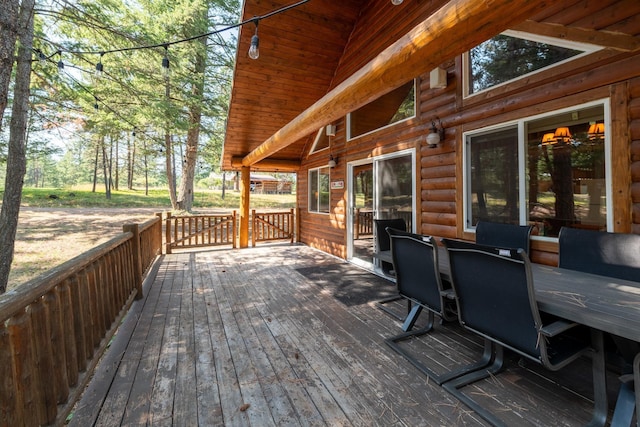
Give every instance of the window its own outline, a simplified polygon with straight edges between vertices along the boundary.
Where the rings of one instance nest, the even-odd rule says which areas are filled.
[[[490,39],[470,50],[465,57],[465,67],[467,71],[465,78],[466,93],[470,95],[518,78],[536,71],[553,66],[599,49],[598,47],[564,41],[547,37],[535,36],[528,34],[512,31],[508,31]]]
[[[352,139],[362,135],[392,124],[408,119],[415,116],[415,82],[411,81],[353,112],[347,116],[347,121],[348,139]]]
[[[473,132],[465,135],[465,223],[470,229],[480,220],[517,224],[533,224],[537,235],[557,238],[561,226],[606,230],[610,220],[609,198],[610,194],[607,166],[607,144],[608,102],[601,102],[526,119],[496,128]]]
[[[330,209],[330,171],[329,167],[323,167],[321,168],[313,169],[309,170],[309,212],[324,213],[329,213]]]
[[[315,153],[321,151],[330,147],[330,137],[326,135],[325,127],[322,127],[317,133],[315,138],[314,143],[309,153]]]

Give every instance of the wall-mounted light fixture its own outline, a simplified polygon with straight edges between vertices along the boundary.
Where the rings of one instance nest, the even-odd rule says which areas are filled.
[[[430,73],[430,89],[441,88],[447,88],[447,71],[439,67],[434,69]]]
[[[325,131],[327,136],[335,136],[336,134],[336,125],[332,124],[328,124],[330,125],[326,125]]]
[[[328,163],[328,167],[330,168],[334,168],[337,166],[338,158],[333,156],[334,155],[330,155]]]
[[[433,148],[437,147],[440,142],[444,140],[445,136],[445,131],[439,118],[435,117],[438,122],[438,125],[436,125],[435,120],[432,120],[432,124],[430,129],[430,133],[426,136],[426,141],[429,148]]]

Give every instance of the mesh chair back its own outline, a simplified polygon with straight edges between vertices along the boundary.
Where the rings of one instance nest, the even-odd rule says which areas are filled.
[[[396,276],[396,282],[400,294],[415,301],[431,311],[441,314],[443,310],[442,293],[442,285],[438,268],[437,249],[432,238],[389,228],[386,229],[391,240],[391,248]]]
[[[376,219],[374,220],[376,235],[375,240],[376,238],[376,251],[378,252],[390,250],[391,249],[389,236],[386,231],[387,228],[391,228],[403,231],[406,231],[406,223],[404,219],[400,218],[395,218],[393,219]]]
[[[524,226],[491,222],[483,221],[479,221],[476,226],[476,243],[482,245],[506,248],[512,248],[514,249],[523,248],[528,255],[530,252],[530,237],[532,226]]]
[[[448,251],[450,260],[452,284],[457,299],[460,324],[507,347],[538,360],[540,359],[538,332],[541,323],[532,285],[529,261],[522,249],[502,249],[453,240],[443,239]]]
[[[559,235],[559,267],[574,270],[595,274],[640,282],[640,235],[634,234],[614,233],[563,227]]]

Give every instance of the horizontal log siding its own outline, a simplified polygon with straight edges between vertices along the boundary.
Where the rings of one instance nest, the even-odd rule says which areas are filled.
[[[462,62],[460,57],[442,65],[448,72],[448,86],[443,89],[429,89],[429,69],[420,77],[418,111],[416,118],[346,142],[346,119],[337,122],[337,134],[332,140],[332,152],[339,157],[338,167],[332,170],[331,180],[345,180],[345,190],[331,190],[331,215],[309,214],[307,210],[307,169],[327,164],[328,151],[308,155],[310,142],[306,148],[299,175],[298,202],[301,209],[301,241],[339,256],[346,255],[346,226],[344,211],[347,205],[346,192],[346,162],[388,153],[410,147],[417,147],[419,183],[417,188],[419,200],[419,232],[440,237],[474,238],[473,233],[463,234],[462,211],[462,132],[564,108],[611,96],[614,146],[614,214],[616,231],[629,231],[640,234],[640,79],[636,76],[640,65],[640,54],[603,50],[585,57],[466,99],[462,95]],[[412,2],[410,20],[397,19],[392,9],[385,14],[376,7],[364,8],[335,75],[333,87],[344,80],[384,48],[388,42],[403,33],[443,3],[437,2]],[[549,18],[549,22],[568,24],[595,16],[585,7],[567,8],[559,4],[548,7],[534,19]],[[531,257],[536,262],[552,265],[557,264],[557,243],[533,241]],[[423,141],[435,116],[440,118],[446,130],[445,141],[436,148],[427,148]],[[587,27],[600,28],[600,23],[592,22]],[[598,19],[606,19],[598,14]]]
[[[632,215],[632,232],[640,235],[640,78],[635,78],[630,80],[629,101],[628,105],[629,113],[629,135],[631,143],[630,151],[631,191]]]

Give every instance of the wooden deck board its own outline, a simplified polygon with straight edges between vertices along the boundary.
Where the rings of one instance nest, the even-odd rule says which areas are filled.
[[[219,250],[166,255],[152,285],[145,289],[145,299],[135,302],[77,407],[71,426],[107,425],[296,426],[446,425],[479,426],[486,425],[478,416],[429,380],[384,344],[384,338],[400,333],[400,323],[369,303],[347,306],[334,297],[337,290],[316,283],[299,273],[296,268],[341,262],[332,257],[304,246],[277,245],[239,250]],[[503,374],[469,387],[467,391],[482,398],[511,424],[537,426],[550,425],[577,426],[589,419],[590,403],[533,372],[535,368],[511,363]],[[430,365],[445,370],[480,355],[479,340],[458,327],[437,325],[435,332],[405,344]],[[589,364],[585,361],[585,382],[590,382]],[[407,308],[400,300],[395,307],[401,312]]]

